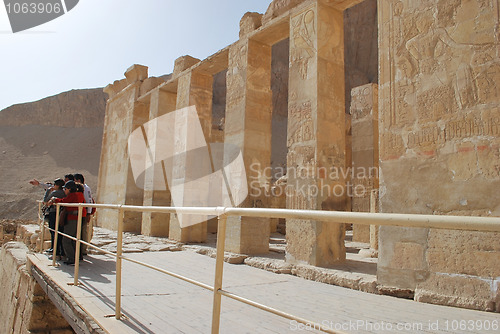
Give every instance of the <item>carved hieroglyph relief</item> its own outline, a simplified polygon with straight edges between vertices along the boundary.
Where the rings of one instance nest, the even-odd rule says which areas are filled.
[[[361,119],[372,113],[371,112],[373,107],[373,87],[358,87],[353,89],[351,93],[353,97],[351,101],[351,106],[349,110],[352,116],[352,121],[357,121],[355,120]]]
[[[308,141],[315,138],[314,124],[313,126],[312,116],[311,101],[308,101],[303,103],[291,105],[289,108],[289,126],[288,145],[289,149],[293,144]]]
[[[229,56],[229,66],[226,77],[228,90],[227,101],[227,106],[230,111],[233,107],[243,100],[244,94],[243,94],[246,82],[246,73],[248,49],[248,44],[245,42],[234,46],[231,50]]]
[[[299,66],[299,71],[303,80],[307,78],[309,61],[317,52],[315,40],[316,32],[315,28],[316,14],[315,10],[310,9],[291,20],[292,27],[291,52],[291,61]]]
[[[442,122],[438,127],[442,133],[449,128],[449,123],[458,119],[468,119],[468,114],[497,103],[500,98],[500,88],[496,83],[500,78],[500,47],[498,29],[500,25],[499,14],[499,0],[479,0],[457,1],[431,0],[427,1],[393,0],[383,8],[382,16],[388,24],[381,27],[388,36],[389,58],[384,67],[389,80],[381,95],[390,112],[383,119],[383,128],[396,134],[405,129],[410,133],[432,133],[437,139],[430,142],[442,143],[451,137],[437,134],[434,126],[429,130],[430,123]],[[411,137],[403,136],[403,144],[415,147],[416,143],[428,141],[418,139],[421,135]],[[382,151],[391,150],[388,142],[381,142]],[[490,124],[488,119],[477,121],[482,124]]]

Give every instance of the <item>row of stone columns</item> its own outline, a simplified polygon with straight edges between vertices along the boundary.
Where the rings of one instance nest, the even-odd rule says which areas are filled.
[[[292,13],[287,23],[289,30],[271,29],[241,39],[229,47],[227,55],[227,91],[224,142],[236,145],[241,149],[247,173],[250,195],[241,206],[248,207],[268,207],[269,199],[263,191],[258,195],[251,193],[258,188],[264,189],[269,186],[270,176],[265,174],[271,163],[271,126],[272,106],[271,71],[272,45],[286,38],[290,38],[288,128],[288,178],[286,208],[293,209],[333,210],[347,210],[348,199],[346,192],[339,192],[347,186],[345,178],[332,179],[320,171],[334,167],[342,169],[346,167],[346,138],[344,68],[343,19],[342,11],[314,1]],[[128,128],[132,130],[140,124],[170,111],[192,105],[196,106],[205,136],[209,142],[212,120],[212,95],[213,75],[194,66],[191,70],[182,72],[176,80],[176,89],[165,89],[164,85],[153,89],[149,96],[149,101],[136,101],[126,108],[132,108],[133,122]],[[345,259],[344,234],[344,225],[340,222],[336,224],[289,219],[287,223],[287,261],[308,263],[319,266],[326,266]],[[268,251],[269,239],[269,218],[229,217],[227,228],[226,250],[239,253],[262,253]],[[207,222],[181,229],[175,215],[143,213],[140,225],[132,213],[128,218],[129,222],[126,228],[133,231],[139,229],[143,234],[162,235],[184,242],[202,242],[206,240]],[[157,191],[147,187],[143,192],[137,191],[128,175],[124,204],[155,205],[170,205],[170,198],[167,191]],[[145,176],[145,182],[154,177],[154,170]],[[278,40],[274,34],[278,31],[285,32]],[[297,170],[309,170],[305,175],[299,174]],[[182,179],[184,175],[178,173],[174,178]]]

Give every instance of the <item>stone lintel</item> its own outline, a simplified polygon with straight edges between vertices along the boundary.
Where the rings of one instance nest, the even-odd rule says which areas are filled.
[[[216,53],[197,63],[185,70],[181,73],[179,73],[177,77],[173,76],[167,83],[176,82],[180,76],[187,74],[189,72],[196,72],[212,76],[228,68],[228,61],[229,51],[230,45],[225,48],[220,50]]]
[[[275,20],[274,20],[263,29],[260,29],[249,37],[253,40],[268,45],[273,45],[289,37],[290,31],[290,19],[287,15]]]
[[[140,96],[142,96],[146,94],[165,82],[162,78],[156,77],[150,77],[145,79],[142,83],[140,87],[140,93],[139,91]]]
[[[176,79],[172,80],[169,80],[169,81],[162,84],[158,87],[161,91],[169,92],[172,93],[177,94],[178,80]]]
[[[337,10],[343,11],[365,1],[366,0],[319,0],[317,1],[321,3],[334,8]]]

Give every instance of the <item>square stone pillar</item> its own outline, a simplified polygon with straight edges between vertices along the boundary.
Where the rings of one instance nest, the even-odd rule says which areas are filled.
[[[371,191],[378,188],[378,86],[375,84],[367,84],[352,89],[351,94],[351,102],[350,111],[352,119],[351,125],[352,141],[352,166],[353,172],[349,173],[352,177],[352,188],[350,196],[352,196],[352,212],[370,212],[370,203]],[[353,224],[353,241],[358,242],[370,243],[370,225]]]
[[[171,206],[171,198],[167,180],[160,165],[155,163],[145,172],[145,181],[143,206]],[[176,94],[157,88],[150,93],[149,116],[149,120],[152,120],[176,109]],[[170,219],[170,214],[166,213],[160,213],[142,212],[142,221],[141,234],[151,236],[168,236]],[[155,161],[157,151],[163,149],[160,147],[156,147],[158,129],[154,127],[149,127],[150,133],[147,134],[149,151],[149,158]],[[160,183],[164,189],[157,187]]]
[[[128,136],[138,127],[148,120],[149,112],[142,103],[138,102],[142,82],[148,78],[147,67],[139,65],[133,65],[125,73],[126,78],[106,87],[104,91],[110,95],[107,103],[99,172],[98,192],[98,203],[142,205],[144,191],[136,186],[131,169],[127,149]],[[99,210],[97,216],[99,226],[111,229],[117,230],[118,214],[113,210]],[[124,231],[141,232],[141,215],[136,213],[126,213],[124,221]]]
[[[229,65],[227,75],[227,87],[225,137],[225,142],[236,145],[241,148],[247,174],[249,197],[239,206],[246,207],[266,207],[267,199],[262,189],[269,185],[269,176],[265,175],[265,170],[270,168],[271,146],[271,126],[272,104],[271,77],[271,46],[252,40],[243,39],[231,46],[229,53]],[[237,253],[252,254],[269,252],[269,218],[227,217],[226,250]]]
[[[206,139],[210,138],[211,125],[212,121],[212,102],[213,76],[193,70],[178,78],[178,85],[176,107],[178,109],[194,105],[196,107],[203,132]],[[182,242],[202,242],[206,241],[207,235],[207,221],[201,223],[183,228],[180,227],[179,221],[176,215],[170,215],[170,223],[169,238]],[[172,179],[180,180],[185,179],[185,168],[174,168]],[[176,144],[185,147],[192,139],[187,132]],[[193,162],[186,160],[181,161],[177,160],[174,164],[187,165],[191,163],[199,163],[199,161]],[[206,206],[208,203],[200,203],[200,206]],[[189,153],[185,158],[190,159]]]
[[[345,211],[347,204],[347,193],[346,180],[341,173],[346,167],[345,85],[344,72],[343,12],[318,3],[316,3],[292,15],[290,23],[290,54],[288,128],[288,154],[287,209],[303,209]],[[325,267],[345,260],[346,253],[344,244],[345,228],[343,222],[333,223],[306,220],[288,219],[286,230],[287,239],[286,260],[292,263],[304,263]]]
[[[136,185],[129,159],[127,159],[129,166],[127,174],[127,179],[125,203],[127,205],[136,205],[140,206],[143,204],[144,190]],[[137,128],[141,126],[149,120],[149,105],[135,100],[133,109],[132,126],[132,132]],[[142,215],[140,212],[132,212],[126,211],[124,214],[124,231],[128,232],[141,233]]]

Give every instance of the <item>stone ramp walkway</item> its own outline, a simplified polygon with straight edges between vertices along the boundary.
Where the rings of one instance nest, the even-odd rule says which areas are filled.
[[[255,301],[310,320],[325,325],[330,329],[353,333],[499,333],[492,326],[500,323],[500,314],[419,303],[409,300],[366,293],[307,280],[290,275],[281,275],[243,265],[235,265],[224,263],[224,289]],[[67,266],[51,267],[51,263],[45,255],[33,254],[28,257],[33,265],[61,288],[107,333],[211,333],[212,292],[127,261],[123,261],[122,298],[122,311],[125,316],[124,320],[118,322],[114,317],[115,287],[115,259],[102,255],[87,256],[80,266],[80,286],[72,286],[74,267]],[[223,296],[220,333],[284,333],[319,332],[301,325],[224,297]],[[187,251],[175,252],[149,252],[125,254],[127,256],[208,284],[213,286],[215,259]],[[478,330],[489,325],[491,330]]]

